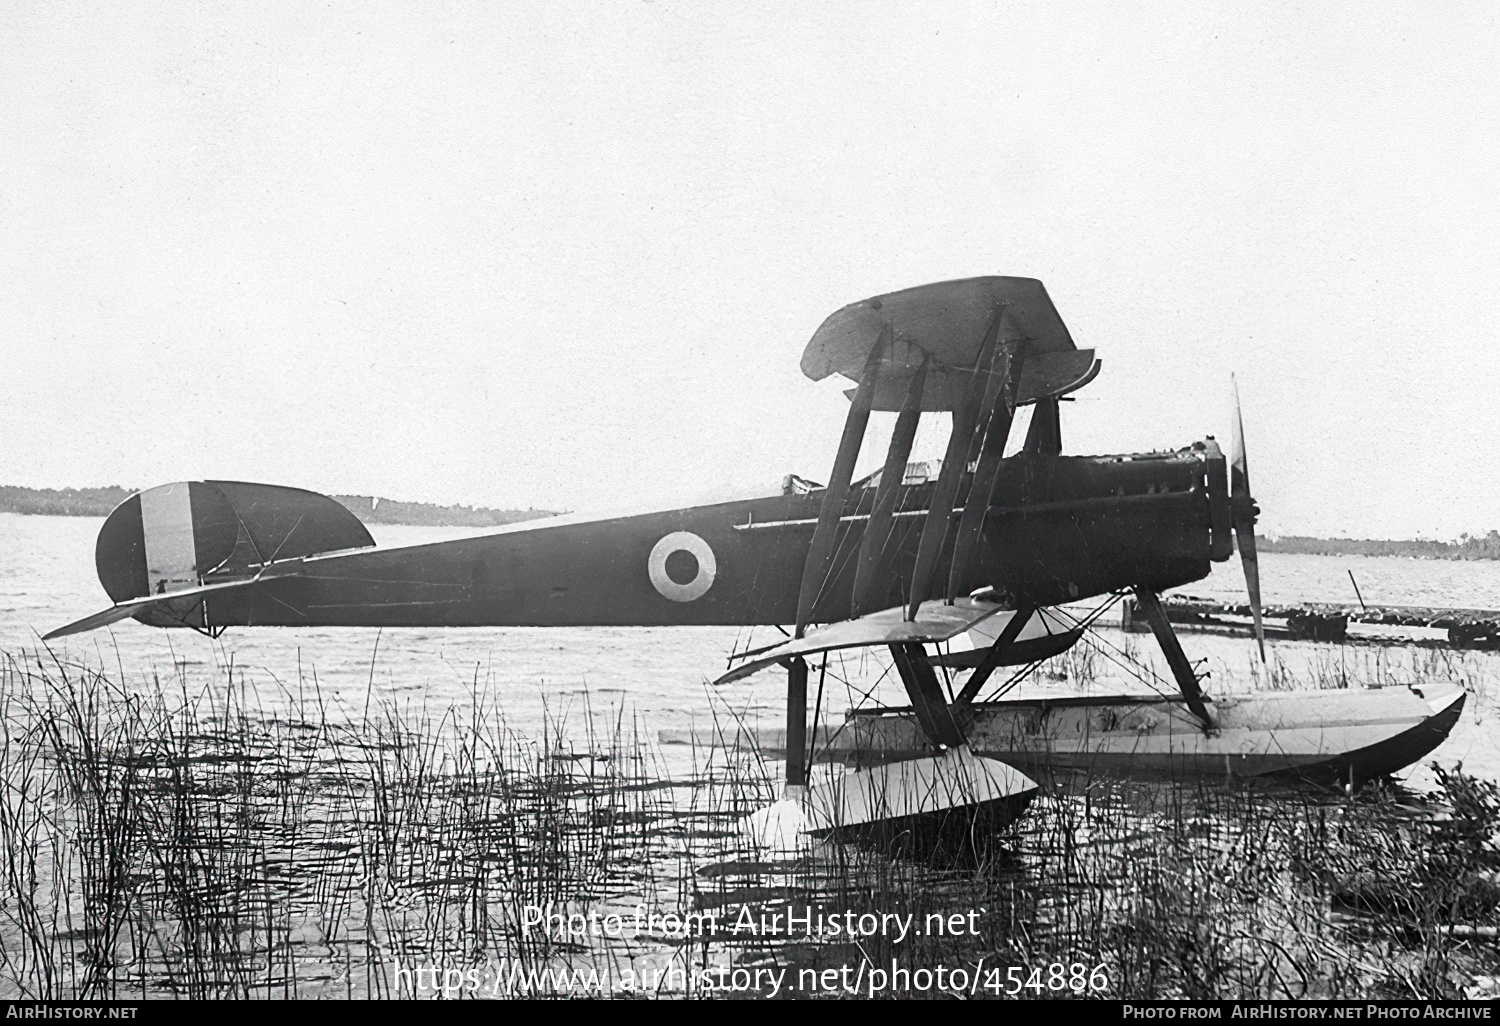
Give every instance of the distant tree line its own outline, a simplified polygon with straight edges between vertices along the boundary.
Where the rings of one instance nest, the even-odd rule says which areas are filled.
[[[0,486],[0,512],[40,515],[71,516],[105,516],[134,491],[116,486],[103,488],[63,489],[41,489],[11,486]]]
[[[1324,539],[1301,536],[1285,536],[1274,539],[1258,539],[1257,548],[1261,551],[1303,554],[1382,556],[1461,560],[1500,560],[1500,531],[1492,530],[1485,536],[1460,535],[1459,540],[1451,542],[1416,540],[1399,541],[1386,540]]]
[[[505,510],[396,501],[377,497],[341,495],[333,497],[363,521],[370,524],[491,527],[556,515],[552,510]],[[71,489],[43,489],[0,485],[0,512],[35,515],[104,517],[136,490],[119,487]]]
[[[364,522],[369,524],[490,527],[557,515],[554,511],[530,509],[524,510],[506,510],[454,505],[440,505],[416,502],[404,502],[369,496],[335,495],[334,499],[346,507]]]

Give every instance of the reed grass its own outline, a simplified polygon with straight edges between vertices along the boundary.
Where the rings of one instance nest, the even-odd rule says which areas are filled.
[[[691,750],[675,772],[636,716],[582,700],[523,731],[511,726],[477,673],[467,702],[452,709],[378,699],[354,710],[324,698],[313,676],[263,702],[235,668],[194,683],[185,668],[129,682],[122,671],[59,663],[43,651],[0,661],[0,997],[410,997],[403,966],[587,966],[616,983],[643,954],[677,966],[779,966],[797,974],[847,966],[961,967],[981,981],[971,996],[999,996],[1015,987],[1007,968],[1040,969],[1040,991],[1022,986],[1018,997],[1075,997],[1075,987],[1048,987],[1050,966],[1103,968],[1103,997],[1466,997],[1500,962],[1499,796],[1495,785],[1450,769],[1437,771],[1442,793],[1430,798],[1376,786],[1351,796],[1272,784],[1133,783],[1079,775],[1051,780],[1024,817],[953,858],[894,857],[882,846],[827,842],[772,859],[739,830],[744,815],[776,797],[778,766],[724,745]],[[564,938],[522,929],[526,909],[716,911],[726,923],[791,903],[828,914],[975,915],[975,933],[847,938],[720,933],[708,937]],[[1389,677],[1461,671],[1421,653],[1359,668]],[[1068,681],[1088,685],[1096,668],[1080,653],[1055,664]],[[936,988],[883,996],[940,996]],[[734,715],[716,704],[728,734]]]
[[[6,733],[0,759],[0,993],[20,997],[89,998],[177,995],[196,998],[312,995],[383,996],[395,994],[394,967],[419,964],[470,965],[478,958],[506,958],[521,964],[551,958],[559,945],[519,928],[525,905],[585,905],[653,858],[662,841],[649,828],[655,799],[635,723],[583,712],[579,731],[550,716],[536,738],[509,730],[481,692],[463,714],[389,702],[374,705],[367,720],[338,719],[316,693],[286,713],[261,711],[232,668],[222,686],[191,692],[181,677],[130,690],[106,671],[46,662],[45,657],[0,665],[0,717]]]

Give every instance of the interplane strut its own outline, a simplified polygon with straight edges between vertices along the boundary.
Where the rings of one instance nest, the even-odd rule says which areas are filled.
[[[927,377],[928,361],[924,359],[912,376],[903,406],[898,416],[879,481],[872,511],[865,528],[858,557],[851,615],[856,617],[883,606],[881,600],[886,593],[887,549],[896,504],[902,491],[906,468],[921,414],[921,400]]]
[[[998,305],[991,316],[965,395],[952,411],[953,427],[937,484],[934,489],[919,541],[915,567],[907,607],[907,619],[914,619],[918,608],[928,592],[945,541],[960,480],[963,474],[988,376],[984,373],[993,363],[1005,312],[1005,305]]]

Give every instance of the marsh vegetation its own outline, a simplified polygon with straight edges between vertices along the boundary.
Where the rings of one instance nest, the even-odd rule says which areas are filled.
[[[742,817],[775,797],[777,765],[719,746],[669,761],[630,710],[577,700],[524,731],[509,725],[493,688],[476,672],[467,702],[439,708],[367,694],[353,704],[325,700],[312,671],[294,670],[277,696],[259,695],[233,666],[196,680],[183,668],[164,676],[58,662],[45,651],[10,654],[0,666],[0,994],[9,997],[365,997],[444,993],[436,975],[423,991],[410,968],[483,968],[485,988],[449,987],[447,997],[573,989],[538,969],[591,967],[599,990],[682,993],[691,968],[781,966],[792,973],[864,966],[865,991],[873,969],[963,967],[975,995],[1072,996],[1048,966],[1103,967],[1107,988],[1080,988],[1114,997],[1459,997],[1483,993],[1500,966],[1500,797],[1495,784],[1445,767],[1431,796],[1380,785],[1349,795],[1279,783],[1125,782],[1080,774],[1048,781],[1025,817],[957,857],[913,859],[854,844],[814,844],[790,858],[769,859],[739,833]],[[800,930],[682,936],[651,928],[616,937],[528,928],[529,908],[572,915],[715,912],[723,924],[789,905],[835,915],[972,916],[972,931],[813,937]],[[1319,686],[1440,674],[1495,695],[1483,663],[1416,654],[1356,667],[1329,649]],[[1095,671],[1082,651],[1056,662],[1049,672],[1080,681]],[[685,971],[644,983],[641,961]],[[1288,687],[1287,672],[1273,663],[1259,686]],[[1006,968],[1025,967],[1019,989]]]

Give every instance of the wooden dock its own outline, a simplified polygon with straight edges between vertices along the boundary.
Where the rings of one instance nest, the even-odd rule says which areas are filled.
[[[1500,610],[1389,605],[1345,605],[1330,603],[1299,603],[1294,605],[1270,604],[1263,607],[1263,616],[1267,622],[1267,637],[1340,642],[1352,639],[1347,626],[1352,623],[1400,628],[1418,628],[1446,631],[1448,644],[1461,648],[1500,649]],[[1190,596],[1163,596],[1163,605],[1171,622],[1184,628],[1238,634],[1251,632],[1252,611],[1249,605]],[[1138,618],[1134,600],[1127,599],[1123,604],[1122,627],[1128,631],[1146,632],[1150,627]],[[1394,635],[1389,638],[1361,634],[1358,640],[1374,642],[1411,640]]]

